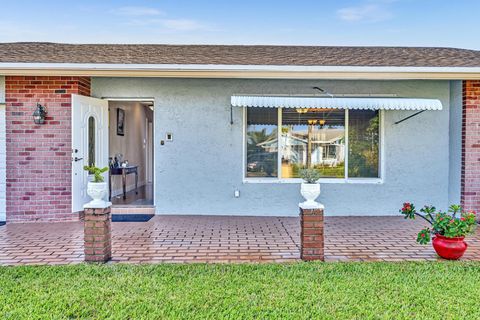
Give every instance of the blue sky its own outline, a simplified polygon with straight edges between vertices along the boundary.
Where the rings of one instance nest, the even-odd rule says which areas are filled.
[[[0,41],[43,41],[81,43],[164,43],[227,44],[352,45],[437,46],[458,47],[480,49],[479,22],[480,0],[350,0],[346,1],[294,0],[188,1],[148,1],[109,1],[93,0],[71,1],[11,1],[1,0],[0,5],[2,16],[0,23]]]

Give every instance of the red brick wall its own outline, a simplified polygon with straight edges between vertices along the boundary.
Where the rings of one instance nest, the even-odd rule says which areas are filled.
[[[320,260],[324,260],[324,209],[304,209],[300,208],[300,258],[305,261]]]
[[[54,221],[77,220],[78,214],[74,215],[71,211],[71,94],[90,95],[90,78],[84,77],[13,76],[7,76],[5,80],[6,98],[6,158],[7,182],[6,201],[7,221]],[[46,123],[42,125],[34,125],[32,116],[38,102],[46,107],[48,114]]]
[[[463,81],[463,98],[462,131],[462,162],[461,185],[461,202],[465,209],[479,211],[480,213],[480,80],[470,81]]]

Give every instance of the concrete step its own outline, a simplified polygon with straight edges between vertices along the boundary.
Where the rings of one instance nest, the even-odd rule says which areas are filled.
[[[155,214],[155,207],[153,206],[117,206],[113,205],[111,209],[111,213],[114,214]]]

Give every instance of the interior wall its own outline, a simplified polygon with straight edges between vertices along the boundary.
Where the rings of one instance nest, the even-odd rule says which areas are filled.
[[[138,186],[145,185],[146,155],[146,118],[153,119],[153,112],[148,108],[137,102],[111,101],[109,105],[109,157],[113,157],[119,153],[123,154],[123,160],[128,160],[130,165],[138,165]],[[121,108],[125,111],[124,136],[117,135],[117,109]],[[122,193],[122,183],[121,176],[112,176],[112,196],[117,195]],[[135,185],[135,175],[131,174],[127,176],[127,191],[133,190]]]

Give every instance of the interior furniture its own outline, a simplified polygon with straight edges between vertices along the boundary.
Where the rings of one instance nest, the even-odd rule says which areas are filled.
[[[135,174],[135,193],[138,194],[138,166],[134,165],[129,165],[125,167],[111,167],[109,171],[109,198],[111,201],[111,196],[112,176],[116,175],[120,175],[122,176],[122,180],[123,198],[125,201],[126,197],[126,181],[127,175],[131,174]]]

